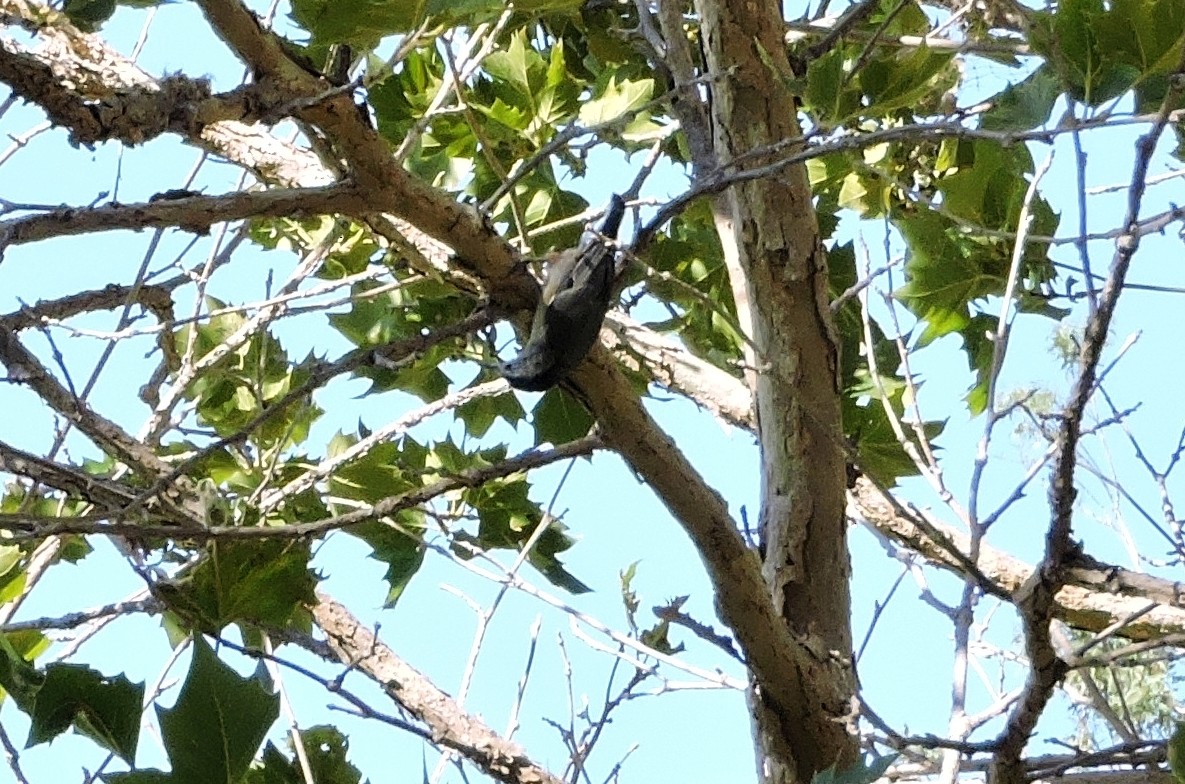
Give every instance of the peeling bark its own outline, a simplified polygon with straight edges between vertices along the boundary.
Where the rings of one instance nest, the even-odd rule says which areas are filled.
[[[841,768],[855,761],[857,750],[846,720],[855,679],[847,665],[851,653],[849,573],[844,507],[845,477],[838,376],[838,346],[828,306],[827,271],[804,168],[795,165],[780,176],[747,183],[729,190],[732,236],[723,240],[736,246],[750,310],[750,335],[756,352],[755,395],[758,436],[762,451],[762,504],[760,524],[765,549],[763,575],[781,620],[815,654],[800,674],[803,691],[795,705],[771,700],[770,685],[757,680],[752,699],[763,779],[770,782],[809,781],[813,774],[837,763]],[[715,152],[721,165],[800,135],[794,97],[786,87],[791,74],[781,37],[784,25],[777,1],[699,0],[695,5],[700,17],[708,72],[717,78],[711,82],[711,115]]]

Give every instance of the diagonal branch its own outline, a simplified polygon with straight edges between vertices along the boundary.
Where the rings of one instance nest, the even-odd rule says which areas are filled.
[[[119,308],[133,302],[152,312],[162,324],[171,322],[174,318],[171,287],[159,285],[126,286],[111,284],[102,289],[82,292],[47,301],[40,301],[31,306],[24,306],[19,310],[0,317],[0,327],[16,332],[39,326],[48,321],[61,321],[83,313]]]
[[[508,784],[562,784],[560,779],[529,758],[519,745],[503,737],[477,718],[461,709],[452,698],[434,685],[428,678],[402,659],[350,613],[345,606],[322,594],[313,610],[315,623],[326,633],[329,648],[348,668],[359,670],[378,682],[397,704],[428,726],[435,742],[458,753],[496,780]],[[310,638],[298,638],[291,640],[323,656],[318,645]]]
[[[385,209],[416,222],[432,236],[424,242],[438,252],[443,242],[456,249],[464,266],[491,284],[492,299],[499,304],[530,309],[538,290],[513,251],[478,214],[417,181],[390,160],[390,151],[359,118],[345,95],[325,95],[325,85],[316,76],[295,66],[275,45],[275,40],[236,2],[203,0],[203,5],[235,49],[248,58],[254,71],[276,82],[281,74],[289,91],[284,101],[324,98],[299,107],[302,118],[325,130],[372,201],[368,205],[373,212]],[[628,385],[600,350],[577,376],[610,443],[661,496],[695,539],[719,594],[754,598],[752,609],[734,604],[720,609],[727,621],[747,627],[769,604],[764,591],[752,583],[753,556],[735,534],[735,526],[722,499],[711,491],[649,417]],[[310,152],[277,141],[259,130],[228,122],[207,127],[170,129],[255,171],[268,182],[316,186],[332,180],[332,176]],[[629,328],[631,347],[644,357],[660,356],[666,384],[693,389],[695,363],[660,341],[638,349],[637,332]],[[794,641],[779,636],[763,641],[748,627],[741,636],[752,647],[753,667],[777,677],[779,668],[792,667],[792,654],[779,663],[775,658],[796,648]],[[729,375],[717,369],[710,379],[712,409],[739,425],[751,418],[750,406],[740,404],[747,390],[728,390]],[[873,142],[873,136],[843,144],[845,149]],[[715,192],[730,183],[715,182],[698,193]],[[970,134],[965,129],[947,128],[946,135]],[[0,0],[0,10],[23,4]],[[1094,591],[1101,595],[1107,583],[1100,578]],[[745,178],[765,175],[755,170],[744,174]],[[1067,570],[1065,579],[1072,582],[1076,570]],[[71,56],[83,58],[82,50],[70,50]],[[789,159],[769,166],[787,166]],[[780,626],[765,618],[768,628]],[[1055,598],[1061,603],[1065,590]]]
[[[753,415],[750,392],[740,380],[726,371],[694,355],[681,344],[670,338],[644,326],[623,313],[614,311],[608,314],[605,322],[607,329],[602,336],[621,362],[645,372],[661,385],[686,396],[727,424],[751,430]]]
[[[462,264],[473,267],[489,284],[493,301],[512,309],[532,310],[538,299],[539,285],[521,262],[517,253],[494,229],[487,219],[470,205],[459,203],[447,194],[416,178],[393,158],[388,144],[356,109],[351,96],[335,92],[294,112],[298,118],[321,129],[333,142],[358,186],[367,194],[372,211],[388,212],[414,223],[420,230],[452,247]],[[257,79],[270,79],[290,93],[293,102],[325,95],[325,82],[294,63],[285,53],[278,37],[262,28],[257,18],[238,0],[199,0],[199,4],[216,32],[255,73]]]
[[[381,346],[358,348],[332,362],[323,363],[311,369],[305,382],[290,390],[281,398],[273,402],[232,434],[213,440],[171,468],[171,471],[158,477],[154,485],[141,493],[133,504],[122,511],[125,515],[152,499],[172,482],[209,455],[229,445],[242,443],[261,426],[292,405],[305,400],[330,379],[374,362],[397,364],[450,338],[468,334],[490,322],[486,311],[477,311],[460,322],[408,338],[400,339]]]
[[[35,56],[45,59],[60,83],[72,85],[82,99],[90,103],[103,101],[115,94],[140,90],[160,92],[163,84],[96,36],[82,33],[62,15],[39,4],[13,0],[0,0],[0,21],[19,26],[35,34],[41,43]],[[182,139],[247,169],[263,182],[291,188],[323,186],[337,179],[311,150],[277,139],[261,126],[226,120],[197,129],[190,127],[171,127]],[[448,264],[451,249],[401,218],[379,215],[371,210],[366,222],[418,270],[447,274],[450,280],[467,284]],[[515,271],[519,298],[531,299],[538,286],[523,268]],[[509,254],[508,246],[491,231],[492,242]],[[286,100],[294,100],[299,96],[289,95]],[[514,286],[506,290],[514,295]]]
[[[0,326],[0,363],[6,366],[10,380],[26,384],[61,416],[75,426],[101,448],[143,475],[153,477],[169,473],[169,466],[148,447],[137,440],[113,422],[96,413],[89,405],[61,384],[32,353],[23,346],[15,333],[6,327]]]
[[[28,478],[44,485],[63,492],[72,497],[83,499],[102,510],[117,510],[134,500],[137,492],[121,484],[90,475],[74,467],[63,465],[27,452],[0,441],[0,471]]]
[[[745,542],[723,498],[706,482],[668,435],[653,421],[615,363],[599,345],[572,377],[595,413],[606,445],[620,453],[630,466],[659,497],[695,545],[714,589],[717,614],[735,633],[749,667],[767,698],[784,705],[798,705],[804,692],[803,672],[813,659],[828,659],[826,652],[819,656],[797,641],[777,615],[762,578],[760,558]],[[822,689],[830,684],[815,684]]]
[[[1076,554],[1065,574],[1065,584],[1056,596],[1056,617],[1079,629],[1099,632],[1155,601],[1155,607],[1124,627],[1118,634],[1134,641],[1146,640],[1185,630],[1185,584],[1101,562],[1083,554]],[[861,516],[881,534],[925,558],[930,564],[964,578],[975,568],[981,576],[978,584],[989,594],[1010,602],[1034,569],[1031,564],[983,543],[978,558],[972,565],[965,558],[970,546],[966,535],[918,510],[902,509],[890,494],[861,477],[848,492],[850,514]],[[684,347],[615,312],[606,322],[616,340],[611,346],[623,362],[640,364],[664,387],[687,397],[712,412],[723,422],[751,431],[753,427],[748,391],[742,381],[689,352]]]
[[[777,620],[771,600],[763,586],[759,560],[743,541],[724,503],[644,410],[636,392],[603,350],[596,350],[574,376],[601,427],[607,445],[617,450],[674,514],[692,538],[721,597],[723,619],[737,630],[752,665],[782,697],[800,693],[795,659],[806,654]],[[300,115],[331,137],[357,182],[367,192],[373,206],[411,220],[428,234],[449,244],[472,269],[490,285],[492,300],[505,307],[534,307],[538,286],[518,263],[507,245],[480,216],[443,193],[419,181],[391,159],[388,147],[358,115],[333,98],[304,110]],[[200,0],[201,6],[220,34],[258,74],[274,66],[282,72],[276,78],[291,79],[297,89],[313,93],[317,79],[298,69],[295,73],[276,57],[278,44],[237,0]],[[525,289],[518,283],[523,277],[531,284]]]

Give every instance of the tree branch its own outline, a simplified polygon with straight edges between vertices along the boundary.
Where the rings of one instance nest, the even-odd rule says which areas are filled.
[[[391,699],[429,727],[434,741],[456,752],[498,781],[510,784],[563,784],[560,779],[529,758],[519,745],[504,738],[478,719],[462,710],[449,695],[438,689],[428,678],[399,657],[351,614],[345,606],[322,594],[313,610],[315,622],[326,634],[330,648],[347,667],[361,671],[379,683]],[[295,641],[311,649],[309,642]]]
[[[10,379],[28,385],[62,417],[77,427],[101,449],[128,465],[136,473],[151,479],[169,474],[171,468],[147,446],[137,440],[113,422],[97,414],[88,404],[62,385],[21,343],[16,334],[9,329],[0,326],[0,362],[6,366]],[[181,506],[176,512],[187,526],[201,525],[202,520],[201,509],[191,503],[197,496],[188,490],[188,479],[176,476],[176,486],[163,486],[158,497],[163,504],[171,504],[166,499],[175,492],[181,492]]]
[[[173,320],[173,305],[171,287],[158,285],[128,286],[111,284],[102,289],[82,292],[53,300],[43,301],[0,317],[0,328],[16,332],[42,325],[45,320],[61,321],[83,313],[120,308],[131,302],[137,303],[154,314],[159,322],[167,323]]]
[[[1118,632],[1119,636],[1138,641],[1185,630],[1185,584],[1118,567],[1077,553],[1065,574],[1066,583],[1057,594],[1056,617],[1078,629],[1099,632],[1153,601],[1158,605]],[[643,368],[667,388],[685,396],[717,415],[724,422],[751,431],[753,427],[748,391],[742,381],[687,351],[684,347],[618,313],[611,313],[605,324],[617,340],[610,344],[621,361]],[[916,519],[898,508],[895,499],[863,477],[848,492],[850,507],[888,538],[925,558],[932,565],[966,578],[970,565],[959,555],[969,552],[969,542],[966,535],[947,525],[915,511]],[[1009,601],[1034,570],[1031,564],[983,543],[976,566],[982,576],[980,586],[991,595]]]
[[[205,234],[213,224],[257,217],[293,217],[340,214],[359,216],[370,212],[364,195],[351,182],[318,187],[256,191],[239,191],[215,196],[187,195],[177,198],[160,198],[137,204],[112,204],[87,208],[64,207],[48,212],[0,221],[0,254],[9,245],[28,243],[55,237],[124,229],[137,230],[175,226],[189,232]]]
[[[491,286],[491,300],[512,310],[531,310],[537,302],[539,287],[514,250],[476,209],[417,179],[393,158],[388,144],[357,111],[350,95],[334,94],[294,112],[297,117],[321,129],[332,140],[359,188],[367,194],[372,211],[386,211],[414,223],[421,230],[452,248],[462,262],[476,271]],[[272,78],[290,92],[292,101],[324,94],[324,84],[318,77],[295,65],[283,52],[277,37],[261,27],[256,18],[237,0],[200,0],[200,5],[216,31],[256,73],[257,78]]]
[[[179,529],[175,526],[142,524],[118,519],[120,512],[108,516],[115,519],[46,518],[20,513],[0,513],[0,528],[12,532],[9,541],[18,542],[68,534],[98,534],[136,538],[155,536],[171,538],[182,537],[189,541],[242,540],[312,537],[415,507],[453,490],[478,486],[485,482],[577,456],[587,455],[600,446],[600,440],[590,436],[547,450],[529,450],[517,456],[486,467],[465,470],[410,491],[389,497],[351,512],[311,521],[280,526],[208,526]]]
[[[1050,635],[1050,624],[1056,608],[1055,596],[1065,582],[1065,573],[1077,549],[1071,540],[1074,502],[1077,495],[1074,480],[1078,446],[1086,404],[1094,391],[1102,352],[1131,261],[1140,244],[1140,235],[1135,230],[1146,185],[1148,165],[1157,142],[1169,122],[1170,109],[1180,97],[1181,80],[1172,80],[1152,129],[1139,139],[1124,224],[1130,232],[1116,240],[1116,250],[1109,275],[1087,327],[1081,351],[1078,375],[1063,413],[1057,443],[1059,448],[1049,488],[1051,515],[1043,560],[1018,592],[1014,601],[1021,615],[1030,670],[1022,697],[999,736],[1000,747],[991,774],[998,784],[1023,784],[1026,780],[1020,756],[1049,698],[1069,667],[1056,653]],[[1184,53],[1176,71],[1185,69]]]
[[[85,98],[73,84],[61,79],[53,63],[22,49],[12,41],[0,40],[0,80],[10,86],[14,94],[43,108],[52,124],[70,129],[71,143],[91,146],[102,141],[117,140],[130,145],[139,144],[168,132],[196,137],[206,125],[227,120],[253,121],[269,115],[281,102],[263,85],[256,83],[219,95],[212,95],[208,80],[169,75],[154,85],[134,85],[96,100]]]

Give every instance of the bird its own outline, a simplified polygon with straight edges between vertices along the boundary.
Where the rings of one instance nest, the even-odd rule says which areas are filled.
[[[615,240],[625,212],[624,199],[614,194],[599,229],[585,233],[579,244],[560,253],[550,266],[534,316],[530,333],[521,353],[509,361],[498,364],[500,373],[514,388],[525,391],[545,391],[562,381],[587,355],[596,341],[605,315],[609,307],[616,275]]]

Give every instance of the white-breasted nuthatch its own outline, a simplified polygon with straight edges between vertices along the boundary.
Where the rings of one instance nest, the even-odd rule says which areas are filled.
[[[609,306],[616,273],[614,241],[626,208],[620,196],[614,195],[598,232],[587,232],[579,246],[563,251],[550,266],[527,341],[518,357],[499,365],[500,372],[514,388],[529,391],[543,391],[557,384],[584,359],[597,339],[606,312]]]

